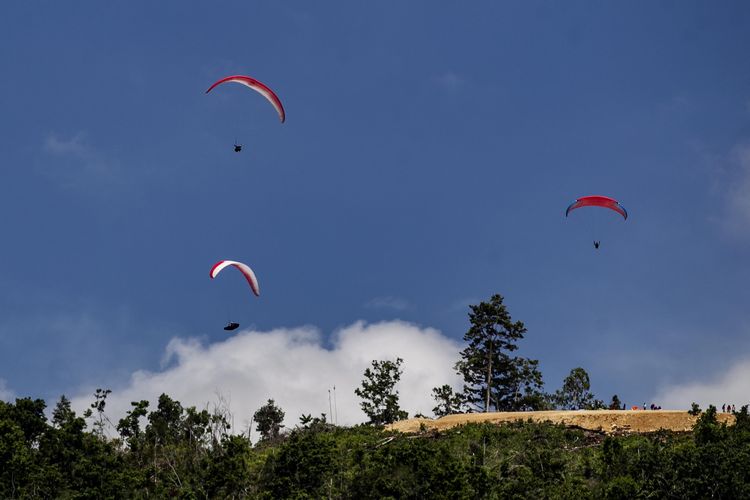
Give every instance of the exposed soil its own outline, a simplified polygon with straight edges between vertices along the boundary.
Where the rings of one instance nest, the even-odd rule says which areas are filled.
[[[662,429],[679,432],[691,431],[697,417],[691,415],[685,410],[581,410],[575,411],[498,412],[494,413],[475,413],[450,415],[435,420],[427,418],[415,418],[397,422],[391,425],[389,429],[407,433],[415,433],[421,430],[443,430],[468,423],[490,422],[499,423],[523,420],[558,423],[591,431],[613,434],[642,433],[654,432]],[[734,416],[728,413],[717,413],[717,419],[730,425],[734,423]]]

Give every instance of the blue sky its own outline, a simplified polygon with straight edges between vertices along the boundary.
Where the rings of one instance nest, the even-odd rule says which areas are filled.
[[[436,331],[458,343],[467,328],[467,305],[501,292],[513,317],[527,323],[521,353],[539,360],[549,390],[555,390],[573,366],[589,370],[597,396],[639,403],[672,386],[713,380],[750,357],[748,294],[750,237],[750,6],[742,2],[564,2],[220,2],[209,5],[180,2],[9,3],[0,7],[0,176],[0,208],[4,216],[0,293],[0,392],[49,398],[91,387],[123,387],[136,370],[160,371],[169,340],[197,338],[205,346],[228,341],[222,327],[228,316],[257,332],[310,326],[319,333],[321,346],[336,349],[332,334],[361,320],[366,324],[401,321]],[[248,74],[271,86],[284,102],[288,121],[281,126],[270,104],[245,88],[229,85],[204,95],[211,82],[230,74]],[[238,275],[208,279],[210,265],[223,258],[245,261],[257,272],[263,296],[254,300]],[[604,194],[618,198],[631,214],[626,223],[610,212],[583,209],[564,219],[564,208],[579,195]],[[231,151],[235,139],[246,146],[241,154]],[[591,246],[594,238],[604,241],[598,253]]]

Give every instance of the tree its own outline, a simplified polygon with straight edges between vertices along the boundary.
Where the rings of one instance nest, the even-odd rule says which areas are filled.
[[[327,417],[325,413],[321,413],[319,417],[314,417],[310,414],[302,414],[300,417],[300,424],[302,429],[325,429],[333,426],[327,423]]]
[[[590,379],[588,374],[582,367],[578,367],[571,370],[570,374],[565,378],[562,388],[555,393],[555,400],[558,406],[563,409],[592,409],[594,406],[594,396],[590,391]]]
[[[475,408],[486,412],[492,410],[515,410],[529,408],[536,409],[539,405],[543,405],[542,376],[538,369],[538,361],[510,356],[512,352],[518,349],[517,342],[523,338],[527,330],[521,321],[513,322],[500,294],[495,294],[486,302],[470,306],[469,318],[471,326],[463,338],[469,344],[461,353],[461,359],[455,365],[456,371],[464,377],[463,399]]]
[[[598,410],[602,410],[607,409],[607,406],[602,399],[595,398],[588,407],[587,409]]]
[[[617,395],[613,395],[612,399],[608,407],[608,409],[613,410],[618,410],[622,409],[622,404]]]
[[[125,417],[120,419],[116,427],[120,435],[128,444],[131,450],[135,451],[138,446],[142,434],[140,426],[140,418],[146,416],[148,412],[147,409],[150,403],[146,400],[142,400],[138,402],[130,402],[133,409],[127,412]]]
[[[41,399],[22,398],[16,400],[15,404],[0,402],[0,418],[9,418],[16,425],[20,428],[28,445],[33,448],[38,442],[39,437],[47,429],[47,423],[44,411],[46,407],[45,401]]]
[[[62,395],[55,408],[52,413],[52,420],[53,426],[59,429],[65,428],[69,426],[82,429],[85,429],[85,422],[79,417],[77,417],[71,406],[70,400],[64,395]]]
[[[171,398],[166,394],[161,394],[158,400],[157,409],[148,415],[148,424],[145,431],[146,439],[150,442],[161,445],[179,442],[182,435],[182,420],[183,408],[180,402]],[[135,405],[134,412],[139,408]]]
[[[750,414],[748,411],[748,405],[743,405],[739,412],[734,412],[735,420],[735,424],[732,429],[736,432],[745,432],[750,430]]]
[[[713,405],[709,405],[708,409],[699,416],[696,421],[693,428],[693,435],[695,443],[699,445],[704,445],[721,442],[725,438],[726,432],[726,425],[717,421],[717,409]]]
[[[61,475],[59,483],[63,484],[74,479],[74,471],[80,470],[80,464],[87,462],[86,449],[85,419],[77,416],[71,405],[70,401],[66,396],[62,395],[52,412],[52,428],[47,430],[39,441],[39,453],[45,462],[54,465],[55,472]]]
[[[97,412],[93,426],[95,435],[103,436],[106,426],[111,423],[107,416],[105,415],[104,410],[106,406],[106,398],[112,391],[109,389],[105,389],[97,388],[94,395],[95,400],[84,413],[84,417],[88,419],[93,416],[93,409]]]
[[[461,413],[463,402],[462,396],[458,393],[454,393],[453,388],[447,384],[442,385],[444,386],[433,388],[432,392],[432,396],[438,404],[432,410],[436,417],[440,417],[452,414]]]
[[[46,405],[44,401],[40,399],[23,398],[16,400],[15,404],[0,400],[0,498],[19,498],[23,497],[24,486],[33,482],[32,478],[36,472],[40,481],[47,479],[43,475],[41,462],[38,458],[38,449],[40,441],[48,427],[44,411]]]
[[[542,375],[538,368],[538,360],[532,360],[516,356],[512,361],[509,373],[500,380],[506,388],[507,396],[503,410],[510,411],[551,410],[547,395],[542,391],[543,385]]]
[[[370,423],[376,425],[388,424],[408,417],[408,413],[399,408],[399,395],[395,387],[399,380],[402,373],[401,366],[403,359],[397,358],[395,362],[388,360],[382,361],[372,360],[372,367],[365,370],[363,380],[360,388],[355,389],[355,394],[364,400],[359,404],[363,411],[370,419]]]
[[[273,399],[268,399],[267,403],[255,412],[253,418],[256,423],[256,429],[261,435],[261,440],[268,440],[278,437],[283,424],[285,413],[280,407],[276,406]]]

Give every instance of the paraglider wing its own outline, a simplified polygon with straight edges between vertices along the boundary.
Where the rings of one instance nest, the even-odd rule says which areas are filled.
[[[285,112],[282,103],[276,94],[267,86],[261,82],[251,77],[240,75],[234,75],[219,80],[210,86],[210,88],[205,92],[208,93],[217,86],[229,82],[233,82],[241,84],[256,91],[262,95],[273,105],[277,112],[282,123],[285,123]]]
[[[586,206],[596,206],[610,209],[618,213],[623,216],[626,221],[628,217],[628,214],[625,208],[616,200],[612,198],[604,196],[594,195],[596,196],[587,196],[579,198],[569,205],[565,213],[566,217],[574,210]]]
[[[212,267],[210,273],[210,277],[213,279],[224,269],[230,266],[234,267],[240,271],[245,277],[255,295],[259,297],[259,285],[256,276],[250,267],[243,263],[229,260],[221,260]]]
[[[236,329],[240,326],[239,323],[233,322],[229,322],[223,329],[227,331],[232,331]]]

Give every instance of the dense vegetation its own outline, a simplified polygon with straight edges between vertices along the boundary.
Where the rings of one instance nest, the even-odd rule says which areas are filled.
[[[737,415],[737,424],[729,427],[716,422],[715,408],[702,413],[692,433],[619,436],[610,437],[555,425],[526,422],[509,425],[468,425],[438,434],[400,435],[369,425],[346,428],[332,426],[323,419],[303,416],[301,424],[289,433],[271,434],[253,446],[245,436],[230,434],[226,416],[219,411],[197,411],[162,394],[155,409],[149,411],[146,401],[136,402],[128,416],[119,421],[117,437],[107,437],[102,390],[87,417],[77,416],[63,397],[47,421],[43,400],[18,399],[13,403],[0,402],[0,498],[302,498],[639,498],[750,498],[750,418],[745,407]]]
[[[373,361],[364,373],[361,387],[355,390],[369,424],[348,428],[329,425],[325,416],[300,415],[298,427],[283,433],[284,411],[271,399],[252,416],[261,438],[257,444],[230,428],[231,416],[221,401],[212,411],[188,407],[162,393],[154,409],[147,400],[132,402],[131,410],[115,424],[105,414],[108,390],[97,390],[90,408],[80,417],[63,396],[47,420],[45,401],[26,398],[0,403],[0,498],[467,498],[750,498],[750,419],[746,406],[737,414],[734,427],[718,424],[713,406],[704,413],[694,404],[690,413],[700,416],[691,434],[657,433],[651,435],[609,436],[542,423],[522,422],[509,425],[468,425],[445,432],[404,435],[385,431],[383,425],[408,416],[400,407],[397,386],[404,368],[402,359]],[[499,294],[470,309],[466,346],[455,366],[465,383],[458,393],[448,384],[433,389],[435,415],[470,411],[603,408],[605,404],[591,393],[589,376],[583,368],[574,368],[555,393],[545,393],[538,361],[513,354],[527,330],[521,321],[513,321]],[[621,408],[616,394],[608,407]]]

